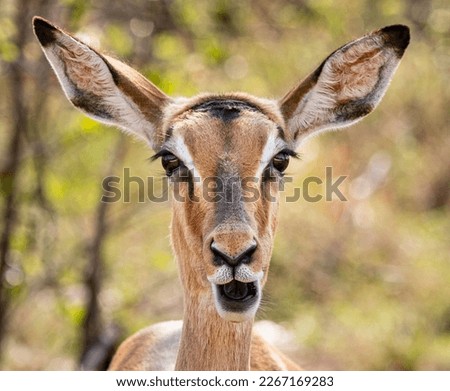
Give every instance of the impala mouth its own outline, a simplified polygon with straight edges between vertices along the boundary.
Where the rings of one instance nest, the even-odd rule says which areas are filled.
[[[261,295],[260,290],[259,282],[257,281],[245,283],[234,279],[231,281],[222,285],[213,284],[213,288],[217,310],[222,318],[235,322],[239,322],[250,319],[254,316],[259,305]]]
[[[255,282],[245,283],[235,280],[233,280],[226,284],[219,286],[219,294],[227,300],[239,302],[244,302],[252,299],[257,296],[257,287]]]

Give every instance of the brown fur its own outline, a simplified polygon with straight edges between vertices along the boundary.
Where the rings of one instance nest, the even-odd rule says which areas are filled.
[[[120,347],[113,359],[110,365],[110,370],[122,370],[126,371],[131,370],[168,370],[164,365],[169,361],[173,370],[175,367],[175,361],[171,361],[176,355],[179,348],[179,344],[181,337],[181,323],[175,331],[171,331],[164,336],[160,335],[150,327],[142,330],[125,340]],[[265,341],[263,337],[255,332],[253,332],[250,347],[250,360],[248,369],[256,371],[279,370],[298,370],[301,368],[294,363],[276,348]],[[225,363],[226,356],[223,352],[231,352],[230,346],[225,343],[220,345],[221,350],[216,359],[222,367]],[[162,351],[171,353],[169,359],[160,355]],[[188,360],[194,362],[195,358],[191,355]],[[236,351],[233,352],[236,356]]]
[[[371,111],[380,101],[409,41],[409,32],[405,26],[390,26],[347,44],[333,53],[308,77],[278,102],[254,97],[243,93],[223,94],[203,94],[190,99],[171,99],[141,75],[126,65],[95,51],[41,18],[34,18],[35,32],[69,99],[78,107],[98,120],[117,125],[147,141],[158,153],[162,148],[182,161],[191,176],[196,175],[202,180],[213,177],[213,184],[232,179],[237,180],[236,195],[230,202],[205,200],[203,184],[183,180],[176,189],[184,200],[174,197],[171,239],[180,274],[184,295],[184,309],[183,322],[172,322],[153,325],[126,340],[119,349],[110,366],[111,370],[167,370],[295,370],[299,368],[251,329],[259,300],[242,311],[219,306],[223,296],[216,297],[219,288],[233,280],[254,285],[259,298],[267,278],[277,222],[280,173],[275,170],[273,160],[281,151],[293,151],[306,136],[324,129],[342,127],[355,122]],[[232,259],[251,248],[253,252],[244,262],[234,266],[216,261],[214,249]],[[239,196],[259,190],[259,198],[244,202]],[[173,173],[172,180],[180,179],[181,168]],[[247,188],[243,185],[246,178],[255,178]],[[271,201],[262,195],[275,197]]]

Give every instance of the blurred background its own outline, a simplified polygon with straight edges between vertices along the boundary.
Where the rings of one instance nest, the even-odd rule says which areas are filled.
[[[171,203],[139,202],[138,188],[132,186],[131,202],[100,203],[102,179],[107,175],[124,176],[124,167],[130,168],[131,175],[163,177],[159,162],[149,163],[147,147],[76,112],[65,98],[31,31],[32,15],[48,18],[89,43],[133,65],[169,95],[191,96],[203,91],[219,92],[241,90],[260,96],[280,97],[337,47],[374,29],[399,22],[411,27],[412,41],[382,103],[374,113],[353,128],[315,138],[301,147],[302,160],[291,164],[288,172],[295,180],[286,188],[287,195],[308,176],[325,177],[325,167],[333,167],[333,176],[349,176],[339,188],[348,200],[284,203],[264,303],[258,317],[275,321],[287,329],[282,335],[289,355],[307,369],[396,370],[450,370],[450,219],[449,52],[450,7],[446,0],[300,0],[200,1],[149,0],[0,0],[0,368],[6,370],[41,370],[102,369],[115,345],[133,332],[153,322],[182,318],[182,296],[168,238]]]

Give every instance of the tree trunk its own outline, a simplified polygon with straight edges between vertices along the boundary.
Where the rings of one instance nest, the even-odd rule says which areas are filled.
[[[17,181],[19,173],[20,160],[23,147],[23,136],[26,132],[28,117],[28,112],[25,101],[24,80],[25,59],[23,55],[23,50],[27,40],[27,29],[18,27],[15,43],[19,54],[17,58],[10,66],[9,86],[12,118],[11,119],[11,137],[9,143],[8,154],[5,166],[0,174],[2,178],[2,188],[4,196],[4,206],[1,220],[3,225],[0,240],[0,360],[4,349],[4,342],[11,298],[7,278],[6,279],[10,261],[11,241],[15,231],[17,219],[17,202],[18,194]],[[21,26],[28,17],[28,9],[29,1],[21,0],[16,5],[15,26]]]
[[[83,323],[82,334],[82,348],[79,365],[82,370],[102,370],[106,369],[108,365],[119,338],[120,331],[116,326],[112,325],[105,327],[102,317],[99,299],[99,295],[101,291],[101,286],[104,274],[103,246],[108,233],[107,214],[109,203],[101,201],[99,202],[96,215],[94,236],[91,243],[88,247],[89,254],[85,277],[85,286],[88,298],[86,305],[86,315]],[[122,161],[125,151],[125,145],[124,138],[121,134],[118,141],[107,170],[107,175],[111,175],[116,165]],[[108,181],[103,189],[103,194],[111,190],[108,186]]]

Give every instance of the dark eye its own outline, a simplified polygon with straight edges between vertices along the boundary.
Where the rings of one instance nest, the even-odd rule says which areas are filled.
[[[285,171],[289,164],[289,156],[286,152],[281,152],[279,153],[273,157],[272,162],[273,167],[281,173]]]
[[[165,171],[167,176],[171,176],[175,170],[176,171],[179,168],[181,163],[179,159],[174,155],[169,153],[162,156],[161,159],[162,165]]]

